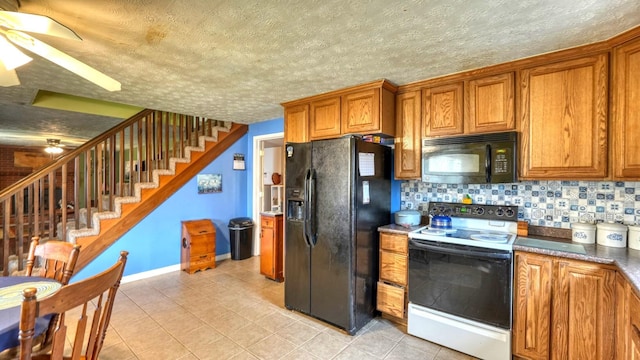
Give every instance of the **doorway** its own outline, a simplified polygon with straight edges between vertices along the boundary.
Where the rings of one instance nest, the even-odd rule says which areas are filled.
[[[282,212],[283,210],[282,204],[284,199],[284,187],[283,183],[284,163],[284,132],[257,136],[253,137],[253,152],[254,156],[253,167],[253,216],[254,222],[253,245],[252,254],[255,256],[260,254],[260,235],[261,231],[260,222],[260,213],[265,211]],[[279,183],[274,185],[274,179],[277,183],[279,178]]]

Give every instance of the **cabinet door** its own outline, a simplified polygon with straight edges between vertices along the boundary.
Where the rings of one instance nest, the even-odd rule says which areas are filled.
[[[640,142],[638,138],[640,134],[640,40],[636,40],[614,49],[613,68],[613,130],[612,134],[614,154],[613,159],[613,174],[616,179],[636,180],[640,179]]]
[[[508,73],[471,80],[465,84],[465,118],[464,122],[466,127],[465,133],[481,133],[505,131],[515,129],[515,123],[514,108],[515,104],[514,91],[514,74],[510,72]]]
[[[427,137],[443,135],[449,135],[462,134],[464,130],[463,125],[463,82],[425,88],[423,90],[423,135]]]
[[[513,330],[513,349],[514,355],[520,356],[530,359],[548,359],[550,354],[551,308],[551,295],[553,261],[551,257],[531,254],[516,253],[515,260],[515,284]]]
[[[421,179],[421,91],[415,91],[398,95],[396,96],[396,125],[394,174],[396,179]]]
[[[342,96],[342,114],[341,118],[342,134],[347,134],[354,133],[358,134],[377,133],[381,132],[380,99],[380,89],[376,88],[353,93]]]
[[[627,351],[629,340],[628,327],[629,321],[629,317],[627,293],[629,287],[627,282],[623,275],[616,273],[616,307],[615,311],[616,315],[615,322],[616,320],[616,359],[627,359]]]
[[[603,54],[526,69],[521,72],[521,146],[521,179],[601,179],[607,175],[607,144],[608,58],[606,54]]]
[[[615,359],[615,271],[603,268],[599,265],[561,259],[556,261],[557,267],[553,288],[554,296],[552,314],[553,334],[552,332],[551,359]]]
[[[272,226],[265,226],[265,222],[263,220],[261,224],[260,245],[260,273],[268,277],[272,278],[275,276],[274,271],[274,231],[273,222],[267,223]]]
[[[284,122],[285,142],[308,142],[309,109],[309,105],[307,104],[284,108]]]
[[[629,359],[640,360],[640,299],[633,293],[629,290],[629,306],[630,320],[628,328],[629,336]]]
[[[327,99],[310,102],[310,140],[339,137],[341,133],[340,120],[340,96]]]

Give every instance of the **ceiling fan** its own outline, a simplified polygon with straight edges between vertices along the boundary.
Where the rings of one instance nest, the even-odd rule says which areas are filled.
[[[31,61],[33,59],[13,45],[18,46],[42,57],[100,86],[109,91],[121,91],[121,84],[107,75],[27,34],[22,31],[48,35],[71,40],[82,41],[80,37],[69,28],[46,16],[7,11],[0,8],[0,86],[8,87],[21,84],[14,69]]]

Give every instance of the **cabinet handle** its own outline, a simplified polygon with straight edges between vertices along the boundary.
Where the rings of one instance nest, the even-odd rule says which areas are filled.
[[[632,324],[633,329],[636,335],[640,337],[640,330],[636,324]]]
[[[182,240],[182,246],[183,248],[187,248],[188,244],[187,246],[187,240],[188,239],[184,238]]]

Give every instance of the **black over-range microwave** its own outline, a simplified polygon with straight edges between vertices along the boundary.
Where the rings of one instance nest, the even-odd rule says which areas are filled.
[[[423,139],[422,150],[422,182],[437,183],[475,184],[490,183],[509,183],[517,181],[517,132],[504,132],[487,134],[452,137]]]

